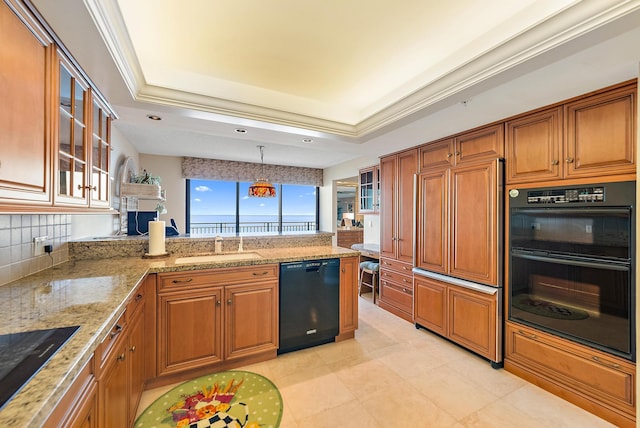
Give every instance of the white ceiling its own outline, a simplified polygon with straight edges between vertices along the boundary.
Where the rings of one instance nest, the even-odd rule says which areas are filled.
[[[445,2],[432,0],[306,0],[184,0],[31,0],[111,103],[120,117],[113,125],[140,153],[200,157],[259,162],[258,143],[265,146],[265,163],[326,168],[359,157],[376,157],[638,76],[640,57],[640,0],[519,0],[458,0]],[[149,113],[162,117],[161,122],[148,120]]]

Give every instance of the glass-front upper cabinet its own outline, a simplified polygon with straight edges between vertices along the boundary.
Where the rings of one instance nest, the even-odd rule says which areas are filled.
[[[83,205],[89,204],[86,196],[88,188],[87,179],[87,134],[88,108],[87,104],[89,87],[77,74],[69,63],[60,55],[59,71],[58,116],[57,175],[54,181],[56,185],[56,203]]]
[[[111,150],[110,137],[110,132],[111,118],[105,106],[98,100],[92,96],[92,118],[91,127],[92,133],[91,172],[91,199],[90,204],[93,206],[109,206],[110,183],[109,176],[110,154]]]
[[[57,133],[57,161],[56,176],[54,176],[56,205],[67,205],[108,208],[110,201],[109,165],[110,161],[110,135],[111,115],[105,104],[95,95],[87,82],[62,52],[58,51],[59,68],[57,100],[58,104]]]
[[[359,213],[377,213],[379,206],[379,167],[376,165],[359,170],[359,204],[358,209]]]

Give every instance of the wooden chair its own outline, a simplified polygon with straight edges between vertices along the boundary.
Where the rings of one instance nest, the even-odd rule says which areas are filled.
[[[379,263],[371,261],[364,261],[359,264],[359,277],[358,294],[362,295],[363,286],[371,288],[373,296],[373,303],[376,304],[376,296],[378,292],[378,281]],[[367,274],[368,278],[365,278],[365,274]]]

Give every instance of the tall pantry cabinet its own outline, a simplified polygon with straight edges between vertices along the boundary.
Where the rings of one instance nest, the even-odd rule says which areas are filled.
[[[380,278],[379,283],[380,295],[379,306],[411,322],[413,318],[413,278],[412,274],[414,247],[414,176],[417,172],[418,164],[418,152],[416,148],[381,158],[380,165]]]

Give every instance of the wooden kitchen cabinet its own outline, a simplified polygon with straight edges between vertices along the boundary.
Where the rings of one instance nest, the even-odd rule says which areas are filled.
[[[566,120],[566,150],[564,160],[564,177],[569,178],[607,176],[631,173],[635,173],[636,127],[636,104],[637,82],[613,88],[576,100],[565,105],[564,109]]]
[[[148,362],[145,337],[147,333],[145,319],[147,296],[150,284],[145,280],[134,293],[124,312],[114,325],[108,335],[98,347],[95,353],[96,362],[99,366],[97,379],[98,383],[98,426],[103,428],[131,426],[134,420],[138,404],[145,384],[147,371],[145,367]]]
[[[195,272],[158,273],[158,331],[157,350],[158,376],[167,375],[214,364],[262,355],[275,355],[279,344],[278,332],[278,264],[204,270]]]
[[[0,2],[0,39],[6,41],[0,45],[0,98],[0,131],[3,141],[0,157],[0,205],[6,205],[9,210],[19,205],[50,206],[52,202],[51,185],[51,116],[50,112],[52,83],[51,74],[54,47],[53,41],[40,24],[31,16],[22,3],[16,0],[5,0]]]
[[[418,176],[417,227],[417,244],[416,267],[488,285],[496,286],[501,285],[502,279],[501,261],[502,253],[502,232],[499,220],[502,210],[501,189],[502,185],[501,170],[502,166],[499,158],[492,161],[465,164],[452,168],[427,170]]]
[[[409,263],[413,263],[413,223],[414,175],[417,171],[417,149],[413,149],[381,158],[380,167],[380,186],[381,190],[380,199],[380,227],[381,231],[380,256]]]
[[[609,177],[624,174],[635,174],[636,99],[637,85],[635,81],[617,85],[568,101],[562,105],[521,115],[506,122],[506,180],[508,184],[548,181],[571,178]]]
[[[378,305],[382,308],[410,322],[413,322],[413,281],[412,264],[401,261],[380,257],[379,298]]]
[[[111,113],[106,104],[99,99],[82,75],[64,55],[59,49],[58,58],[59,65],[56,75],[59,82],[56,94],[58,105],[55,126],[56,159],[54,184],[56,191],[54,201],[56,205],[67,205],[97,208],[108,208],[110,201],[110,139]]]
[[[359,263],[358,265],[359,257],[347,257],[340,259],[340,313],[339,317],[340,321],[339,332],[339,336],[335,339],[338,341],[353,338],[358,325],[358,302],[357,298]]]
[[[63,428],[98,428],[97,408],[97,386],[94,374],[94,358],[91,358],[85,365],[60,401],[44,423],[42,428],[51,428],[56,427]]]
[[[358,213],[363,214],[377,213],[379,210],[380,201],[379,176],[379,165],[374,165],[369,167],[359,170],[358,203]]]
[[[6,142],[0,155],[0,206],[3,210],[28,212],[57,211],[71,207],[82,208],[110,208],[110,127],[114,112],[80,67],[30,3],[16,0],[3,0],[0,4],[0,38],[12,41],[0,47],[0,82],[0,98],[4,101],[0,107],[0,133]]]
[[[412,149],[381,158],[380,167],[381,192],[380,225],[381,234],[380,247],[380,257],[379,306],[411,322],[413,318],[413,287],[411,270],[413,266],[414,248],[414,179],[418,166],[418,149]]]
[[[508,321],[506,325],[505,344],[505,369],[599,416],[620,427],[635,427],[635,364],[631,362],[580,344],[516,323]]]
[[[563,149],[563,114],[562,107],[556,107],[551,109],[540,111],[510,120],[506,122],[506,140],[505,144],[506,160],[506,170],[505,174],[507,183],[520,183],[543,180],[554,180],[562,177],[562,165],[560,161]]]
[[[278,324],[278,280],[262,280],[258,282],[244,285],[225,286],[225,312],[224,323],[225,347],[224,356],[225,360],[232,360],[253,355],[265,351],[276,351],[279,345]]]
[[[158,295],[158,375],[162,375],[220,362],[223,358],[222,349],[222,307],[223,291],[222,287],[211,286],[209,288],[191,291],[183,291]]]
[[[500,297],[501,289],[490,287],[467,287],[420,275],[414,275],[415,293],[415,327],[424,327],[463,346],[468,349],[490,360],[496,368],[502,360],[500,327],[501,319]]]
[[[470,162],[500,158],[504,157],[504,125],[501,123],[486,126],[463,133],[443,140],[427,143],[419,148],[419,172],[424,172],[431,169],[441,167],[449,167]]]

